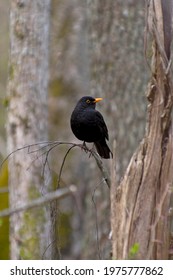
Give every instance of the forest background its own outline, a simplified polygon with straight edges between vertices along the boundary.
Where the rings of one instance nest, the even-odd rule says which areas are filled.
[[[80,143],[74,137],[70,129],[69,121],[71,112],[77,101],[82,95],[89,95],[103,97],[103,101],[97,107],[103,114],[109,130],[110,139],[109,144],[113,151],[113,140],[116,139],[116,166],[117,182],[121,179],[131,157],[144,134],[147,104],[145,95],[148,81],[151,73],[147,63],[144,47],[144,38],[146,9],[144,1],[126,0],[94,1],[68,0],[60,1],[52,0],[51,5],[50,29],[49,72],[48,119],[48,136],[49,140]],[[58,237],[58,251],[62,258],[71,259],[77,259],[110,258],[111,250],[111,242],[109,238],[110,228],[110,206],[108,189],[93,158],[79,149],[75,149],[69,154],[62,172],[60,186],[65,187],[73,185],[76,189],[75,193],[64,198],[58,202],[59,215],[57,231]],[[6,135],[6,119],[8,103],[7,92],[8,63],[9,51],[9,15],[10,1],[1,0],[0,5],[0,96],[1,103],[0,120],[0,155],[2,160],[7,156]],[[67,147],[59,146],[51,155],[50,166],[51,170],[47,177],[52,180],[52,184],[56,187],[59,173]],[[9,218],[4,218],[0,225],[0,259],[10,259],[9,238]],[[8,193],[6,189],[8,185],[8,174],[7,163],[4,163],[0,175],[0,211],[8,207]],[[109,171],[110,163],[105,163]]]

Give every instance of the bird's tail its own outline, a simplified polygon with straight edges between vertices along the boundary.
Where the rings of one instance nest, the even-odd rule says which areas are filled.
[[[94,142],[96,149],[98,153],[101,157],[106,159],[114,157],[113,156],[113,155],[111,151],[105,141],[96,141],[98,142]]]

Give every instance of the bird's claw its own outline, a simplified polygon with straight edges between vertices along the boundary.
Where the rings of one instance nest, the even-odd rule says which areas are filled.
[[[85,140],[81,146],[81,149],[85,151],[87,154],[89,151],[89,158],[90,158],[93,152],[93,147],[90,149],[88,148],[85,142]]]

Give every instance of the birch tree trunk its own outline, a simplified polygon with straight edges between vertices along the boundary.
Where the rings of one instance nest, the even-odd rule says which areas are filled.
[[[47,98],[48,76],[48,56],[50,0],[39,0],[31,1],[11,0],[10,27],[10,55],[9,70],[8,99],[9,103],[8,112],[7,135],[8,149],[9,153],[26,145],[42,141],[47,140]],[[50,237],[51,227],[49,216],[49,209],[43,208],[38,208],[13,215],[10,219],[11,259],[32,259],[51,258],[51,245],[47,251],[46,249],[52,242]],[[9,161],[9,177],[10,199],[10,207],[14,208],[33,199],[38,197],[48,191],[48,187],[44,185],[41,174],[42,170],[42,163],[40,160],[32,161],[25,149],[24,150],[14,154]]]
[[[166,0],[152,0],[147,2],[148,15],[147,19],[148,23],[148,31],[153,40],[152,47],[151,74],[151,79],[147,91],[148,105],[146,134],[135,153],[132,157],[123,179],[117,189],[114,184],[111,189],[111,207],[112,214],[111,218],[113,238],[113,258],[118,259],[125,259],[129,258],[130,251],[134,253],[133,257],[143,259],[169,259],[170,233],[170,227],[169,212],[171,193],[170,188],[173,183],[173,145],[171,116],[172,106],[172,93],[173,91],[170,64],[170,51],[172,32],[172,1]],[[135,248],[135,244],[138,244],[136,251],[130,249]]]

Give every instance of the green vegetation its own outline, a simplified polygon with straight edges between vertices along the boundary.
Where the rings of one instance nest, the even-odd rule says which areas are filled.
[[[129,255],[129,259],[135,259],[137,254],[139,251],[140,246],[139,243],[134,243],[132,247],[130,248]]]
[[[0,219],[0,260],[4,260],[9,259],[9,218],[7,217]],[[1,169],[0,176],[0,189],[8,186],[8,169],[7,162],[5,162],[2,167]],[[5,209],[8,208],[8,193],[0,193],[0,211]]]

